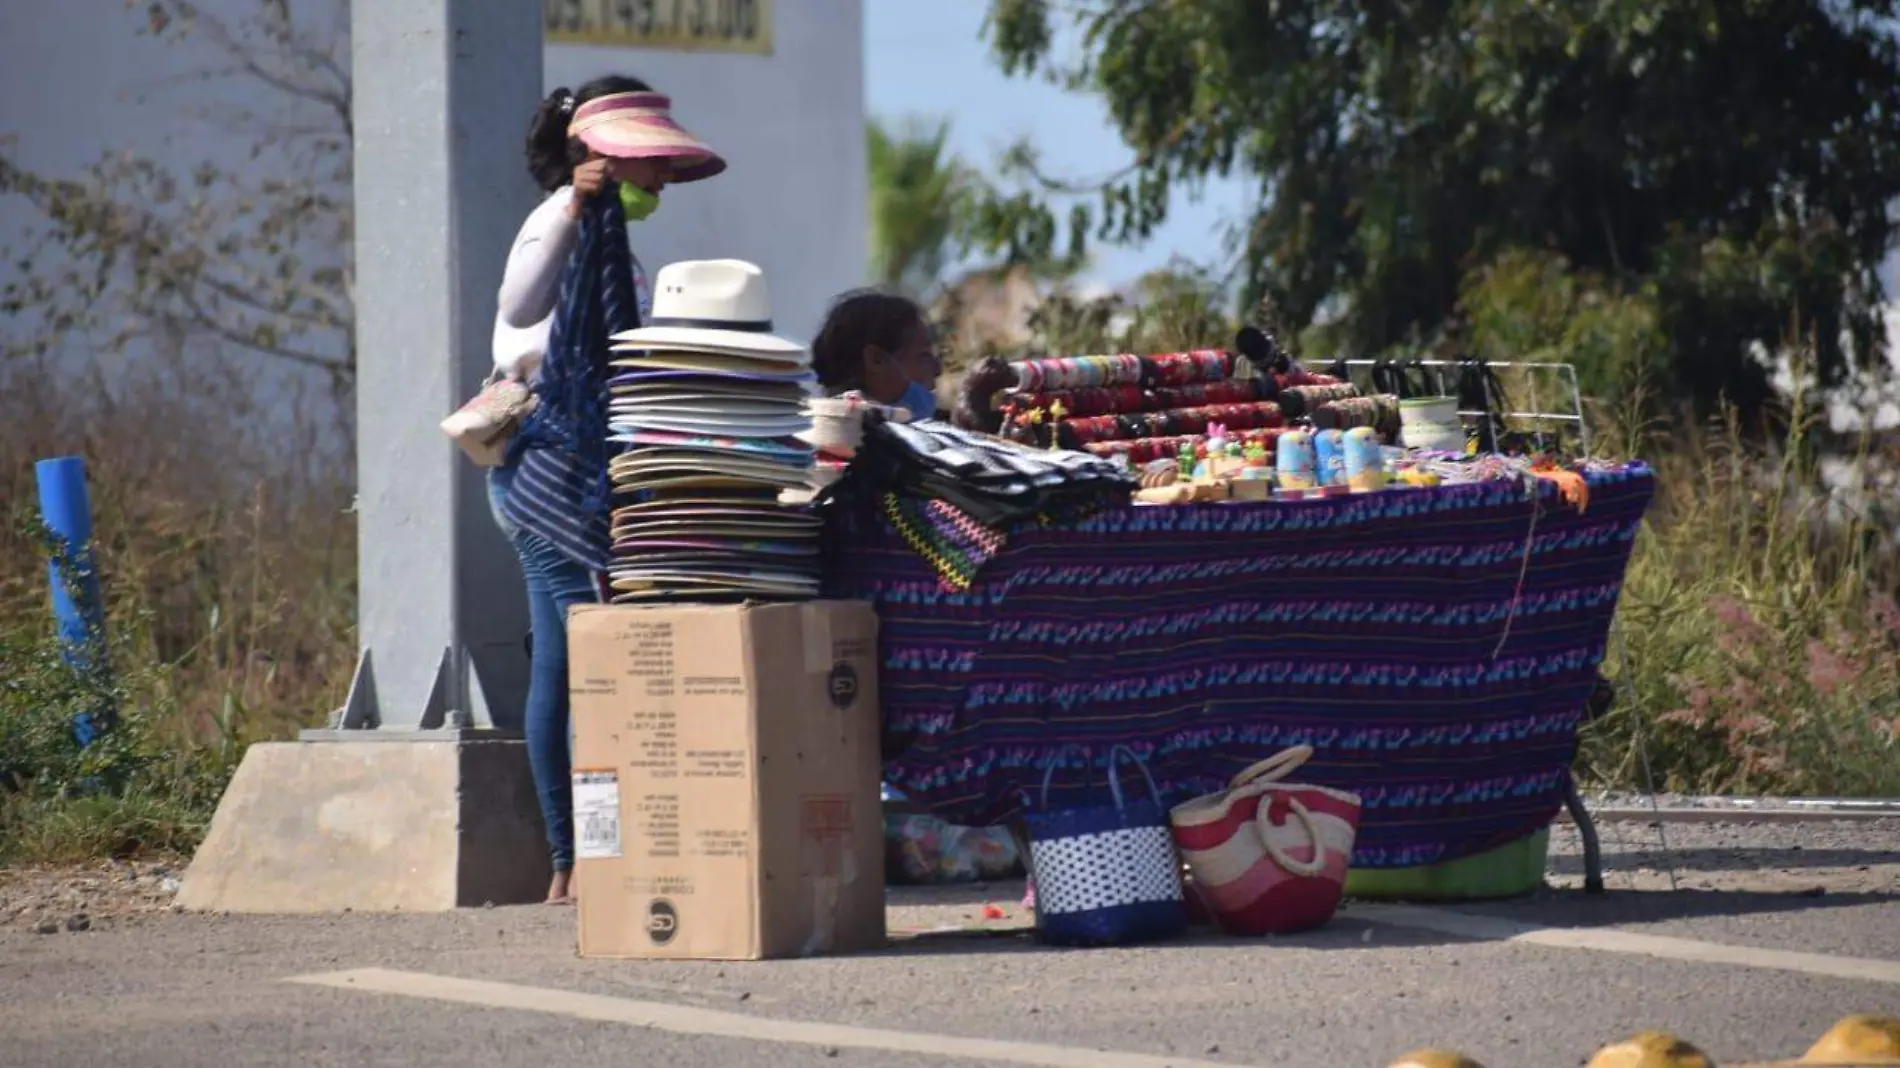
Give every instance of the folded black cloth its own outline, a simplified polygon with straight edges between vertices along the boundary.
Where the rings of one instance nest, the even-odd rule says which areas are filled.
[[[878,501],[887,493],[948,501],[985,526],[1003,529],[1027,521],[1071,521],[1105,507],[1126,504],[1137,484],[1132,475],[1112,461],[1086,453],[1037,449],[966,431],[941,421],[892,422],[872,412],[865,417],[863,440],[839,489],[864,501]]]

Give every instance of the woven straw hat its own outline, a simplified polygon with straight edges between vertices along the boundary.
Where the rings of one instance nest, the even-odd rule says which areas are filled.
[[[695,353],[733,354],[781,365],[788,371],[809,368],[809,355],[804,345],[774,334],[769,297],[763,272],[754,264],[737,260],[680,261],[663,267],[655,276],[652,312],[644,327],[612,336],[616,351],[637,350]]]
[[[583,103],[576,109],[567,132],[600,155],[613,158],[667,160],[671,165],[670,183],[691,182],[713,177],[727,168],[724,159],[673,120],[670,113],[670,98],[657,92],[631,92],[605,95]]]

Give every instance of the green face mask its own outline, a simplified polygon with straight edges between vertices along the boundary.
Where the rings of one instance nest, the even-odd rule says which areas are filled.
[[[619,200],[628,222],[636,222],[645,220],[658,208],[660,201],[659,195],[628,182],[619,182]]]

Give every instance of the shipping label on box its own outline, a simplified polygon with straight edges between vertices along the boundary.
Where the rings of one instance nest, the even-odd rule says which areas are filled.
[[[612,769],[576,769],[572,776],[573,823],[575,831],[575,854],[577,859],[614,859],[622,857],[620,795],[617,772]]]

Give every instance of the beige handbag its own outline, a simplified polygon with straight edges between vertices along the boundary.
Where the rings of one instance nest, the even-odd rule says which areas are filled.
[[[440,424],[442,431],[480,467],[497,467],[502,464],[509,442],[527,417],[534,411],[538,401],[528,384],[496,374],[484,386],[478,394]]]

